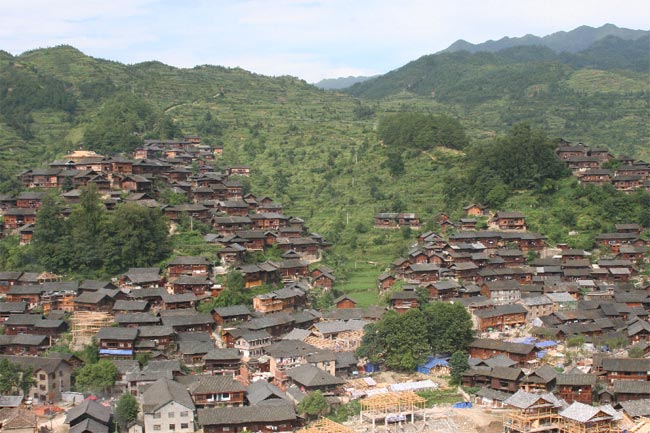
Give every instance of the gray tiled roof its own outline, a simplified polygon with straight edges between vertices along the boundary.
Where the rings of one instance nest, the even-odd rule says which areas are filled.
[[[285,373],[295,382],[303,386],[308,387],[335,386],[341,385],[345,383],[343,379],[333,376],[322,370],[309,364],[305,364],[297,367],[285,370]]]
[[[100,329],[96,336],[98,340],[106,339],[125,340],[135,340],[138,334],[138,328],[130,328],[108,327]]]
[[[272,402],[274,404],[278,403],[285,404],[289,402],[288,397],[283,393],[281,389],[265,380],[257,380],[249,385],[246,389],[246,395],[249,402],[252,406],[268,404]]]
[[[85,400],[80,404],[72,408],[68,411],[65,419],[65,423],[72,423],[80,417],[85,414],[104,424],[109,422],[111,415],[111,408],[104,406],[97,402],[92,400]]]
[[[241,383],[235,380],[230,376],[198,376],[197,381],[191,384],[188,391],[193,395],[197,394],[212,393],[244,392],[245,390]]]
[[[154,412],[168,403],[173,401],[193,411],[195,406],[185,386],[168,378],[160,378],[149,387],[144,393],[142,397],[143,402],[142,407],[145,414]]]
[[[285,421],[296,421],[296,414],[292,404],[285,405],[263,406],[248,406],[225,408],[211,408],[198,410],[198,421],[200,425],[204,427],[214,425],[233,425],[251,423],[267,423]]]

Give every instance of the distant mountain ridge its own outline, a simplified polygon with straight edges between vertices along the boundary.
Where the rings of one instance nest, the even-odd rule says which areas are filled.
[[[374,78],[374,76],[347,76],[349,77],[330,78],[321,80],[317,83],[313,83],[314,86],[325,90],[338,90],[347,88],[355,84],[365,81],[369,79]]]
[[[455,42],[440,52],[455,52],[459,51],[478,52],[495,52],[518,46],[528,46],[537,45],[549,48],[556,52],[563,52],[576,53],[588,48],[598,41],[609,36],[613,36],[625,40],[635,40],[650,34],[650,31],[621,28],[613,24],[606,24],[600,27],[581,26],[571,31],[561,31],[541,37],[529,34],[522,37],[504,37],[496,41],[492,40],[477,44],[473,44],[462,39]]]

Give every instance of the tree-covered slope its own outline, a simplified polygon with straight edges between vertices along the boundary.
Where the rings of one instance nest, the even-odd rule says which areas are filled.
[[[465,120],[474,138],[489,137],[520,121],[527,121],[543,127],[549,134],[611,146],[615,151],[647,158],[650,141],[645,125],[650,114],[650,76],[647,72],[647,66],[650,62],[650,38],[646,36],[632,42],[612,37],[606,38],[579,54],[557,54],[548,48],[527,46],[514,47],[494,53],[488,52],[470,53],[465,51],[424,56],[398,69],[381,76],[353,86],[345,91],[355,96],[380,101],[383,105],[428,107],[432,111],[440,110],[455,113]]]

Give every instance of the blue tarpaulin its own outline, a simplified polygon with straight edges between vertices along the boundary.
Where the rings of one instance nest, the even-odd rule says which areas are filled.
[[[536,342],[536,347],[539,348],[547,348],[557,346],[557,342],[551,340],[547,340],[545,341],[541,341],[537,343]]]
[[[417,366],[416,369],[417,372],[425,374],[429,374],[432,369],[439,366],[448,367],[449,365],[446,359],[441,358],[429,357],[425,363]]]
[[[364,366],[364,370],[368,373],[378,372],[379,370],[379,364],[376,364],[368,363]]]
[[[132,356],[134,351],[130,350],[118,349],[100,349],[99,354],[102,355],[106,355],[127,356]]]
[[[453,405],[453,408],[461,408],[459,409],[466,408],[472,408],[472,403],[470,402],[458,402]]]

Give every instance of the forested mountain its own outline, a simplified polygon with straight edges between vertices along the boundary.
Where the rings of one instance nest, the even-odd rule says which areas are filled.
[[[575,54],[555,52],[549,48],[537,46],[519,46],[496,52],[448,52],[424,56],[384,75],[355,85],[345,91],[355,96],[380,101],[400,101],[405,104],[443,107],[448,112],[454,112],[479,129],[496,130],[519,121],[528,121],[544,127],[550,134],[593,142],[608,143],[619,152],[648,155],[650,141],[644,124],[649,113],[650,76],[647,69],[650,62],[650,35],[636,40],[624,40],[611,35],[597,42],[587,49]]]
[[[562,31],[541,37],[528,34],[522,37],[504,37],[496,41],[492,40],[477,44],[473,44],[461,39],[455,42],[442,52],[469,51],[467,52],[494,52],[517,46],[529,46],[534,45],[547,47],[557,52],[564,52],[575,53],[586,49],[598,41],[610,36],[625,40],[635,40],[648,35],[649,31],[620,28],[612,24],[606,24],[600,27],[581,26],[568,32]]]

